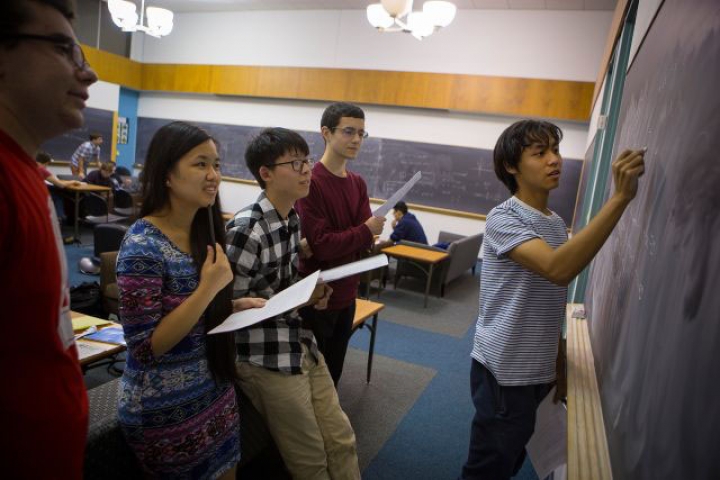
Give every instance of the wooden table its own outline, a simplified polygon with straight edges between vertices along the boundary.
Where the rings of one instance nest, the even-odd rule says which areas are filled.
[[[378,312],[385,308],[385,304],[357,298],[356,301],[356,306],[352,329],[352,333],[364,326],[368,328],[371,332],[370,339],[370,343],[368,353],[367,376],[367,383],[370,382],[374,349],[377,328]],[[372,322],[369,326],[365,321],[372,316]]]
[[[449,257],[449,254],[445,252],[439,252],[432,250],[406,245],[396,245],[391,247],[384,248],[380,251],[389,256],[401,259],[407,260],[419,268],[427,276],[424,302],[424,308],[426,308],[433,273],[435,265]]]
[[[109,212],[110,194],[111,188],[103,186],[88,184],[84,183],[78,186],[67,186],[65,190],[73,192],[75,196],[70,198],[74,203],[74,211],[75,215],[74,222],[74,237],[76,242],[80,244],[79,235],[79,212],[80,194],[89,192],[96,193],[103,193],[106,195],[108,203],[108,214]]]
[[[91,340],[84,338],[81,338],[76,341],[80,364],[84,373],[90,365],[99,361],[115,357],[117,354],[127,350],[125,345],[114,344]],[[71,311],[71,318],[75,319],[83,317],[90,317],[98,320],[102,320],[82,313]],[[118,326],[119,324],[109,322],[107,325],[98,327],[100,329],[110,326]]]

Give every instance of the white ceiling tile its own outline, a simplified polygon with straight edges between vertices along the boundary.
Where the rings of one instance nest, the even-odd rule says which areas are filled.
[[[586,10],[610,10],[614,11],[617,4],[617,0],[584,0],[584,5]]]
[[[475,8],[480,9],[508,9],[508,0],[473,0],[473,4]]]
[[[545,0],[508,0],[509,9],[539,10],[545,10]]]
[[[584,10],[584,0],[545,0],[547,10]]]

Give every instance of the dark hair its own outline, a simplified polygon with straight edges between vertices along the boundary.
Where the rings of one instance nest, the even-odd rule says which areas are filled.
[[[37,162],[46,165],[52,162],[52,158],[49,154],[44,151],[38,151],[35,158]]]
[[[129,169],[125,167],[121,166],[116,166],[116,167],[115,171],[117,175],[124,176],[132,176],[132,175]]]
[[[29,6],[31,2],[27,0],[2,0],[0,3],[0,35],[8,35],[18,33],[25,25],[33,20],[33,14],[32,10]],[[38,4],[43,4],[52,7],[61,13],[68,21],[72,21],[75,17],[75,2],[72,0],[32,0]]]
[[[256,136],[251,140],[246,149],[245,156],[246,165],[255,178],[262,189],[266,187],[265,181],[261,177],[259,171],[262,166],[268,167],[273,165],[276,160],[289,152],[298,152],[307,156],[309,153],[309,146],[303,137],[295,131],[289,129],[278,127],[264,129]]]
[[[356,105],[344,102],[337,102],[328,106],[323,113],[321,120],[321,128],[326,127],[332,129],[338,126],[342,117],[347,117],[361,119],[365,119],[364,111]]]
[[[183,122],[173,122],[160,128],[151,139],[143,169],[142,182],[142,204],[139,216],[144,217],[160,211],[169,204],[168,177],[180,159],[192,149],[209,140],[217,143],[209,133],[199,127]],[[232,333],[205,335],[208,364],[215,379],[232,381],[236,378],[234,337]],[[191,226],[190,237],[192,257],[199,272],[207,256],[207,246],[212,243],[209,231],[210,227],[207,208],[200,208],[196,213]],[[232,313],[232,282],[216,295],[205,311],[205,331],[207,332],[221,323]],[[226,238],[219,195],[211,209],[213,219],[214,233],[224,251],[225,247],[223,239]]]
[[[403,201],[399,201],[399,202],[395,204],[394,209],[400,211],[403,215],[407,214],[408,210],[408,208],[405,202]]]
[[[494,168],[496,175],[509,189],[512,194],[516,193],[518,186],[514,175],[508,172],[508,168],[517,169],[524,149],[534,144],[549,146],[552,138],[558,145],[563,137],[561,129],[550,122],[538,120],[523,120],[515,123],[505,129],[498,139],[493,153]]]
[[[93,132],[89,134],[89,140],[92,141],[98,138],[102,138],[103,137],[102,134],[95,132]]]

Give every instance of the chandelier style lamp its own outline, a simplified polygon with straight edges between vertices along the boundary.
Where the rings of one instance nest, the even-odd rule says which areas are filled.
[[[413,0],[384,0],[367,6],[367,17],[370,24],[381,32],[402,32],[409,33],[419,40],[430,35],[437,30],[450,24],[453,20],[457,10],[455,5],[449,1],[435,0],[424,1],[422,11],[412,11]]]
[[[134,2],[123,0],[108,0],[108,7],[112,17],[113,22],[125,32],[130,32],[141,31],[154,37],[161,37],[167,35],[172,31],[173,25],[173,12],[167,9],[155,7],[149,7],[145,8],[145,0],[141,0],[140,16],[138,17],[137,8]],[[145,25],[145,17],[147,20],[147,25]]]

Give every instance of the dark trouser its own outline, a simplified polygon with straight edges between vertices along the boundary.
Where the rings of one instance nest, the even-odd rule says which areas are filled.
[[[301,315],[305,325],[311,328],[316,339],[319,349],[323,353],[329,371],[335,385],[339,382],[342,373],[344,361],[350,337],[352,333],[352,327],[355,311],[355,302],[352,305],[340,310],[317,310],[312,307],[302,308]]]
[[[499,385],[491,372],[480,363],[473,359],[471,370],[471,393],[476,411],[472,424],[468,459],[462,470],[462,479],[503,480],[509,479],[519,471],[526,457],[525,446],[533,434],[537,407],[551,389],[551,384],[545,384],[507,387]]]

